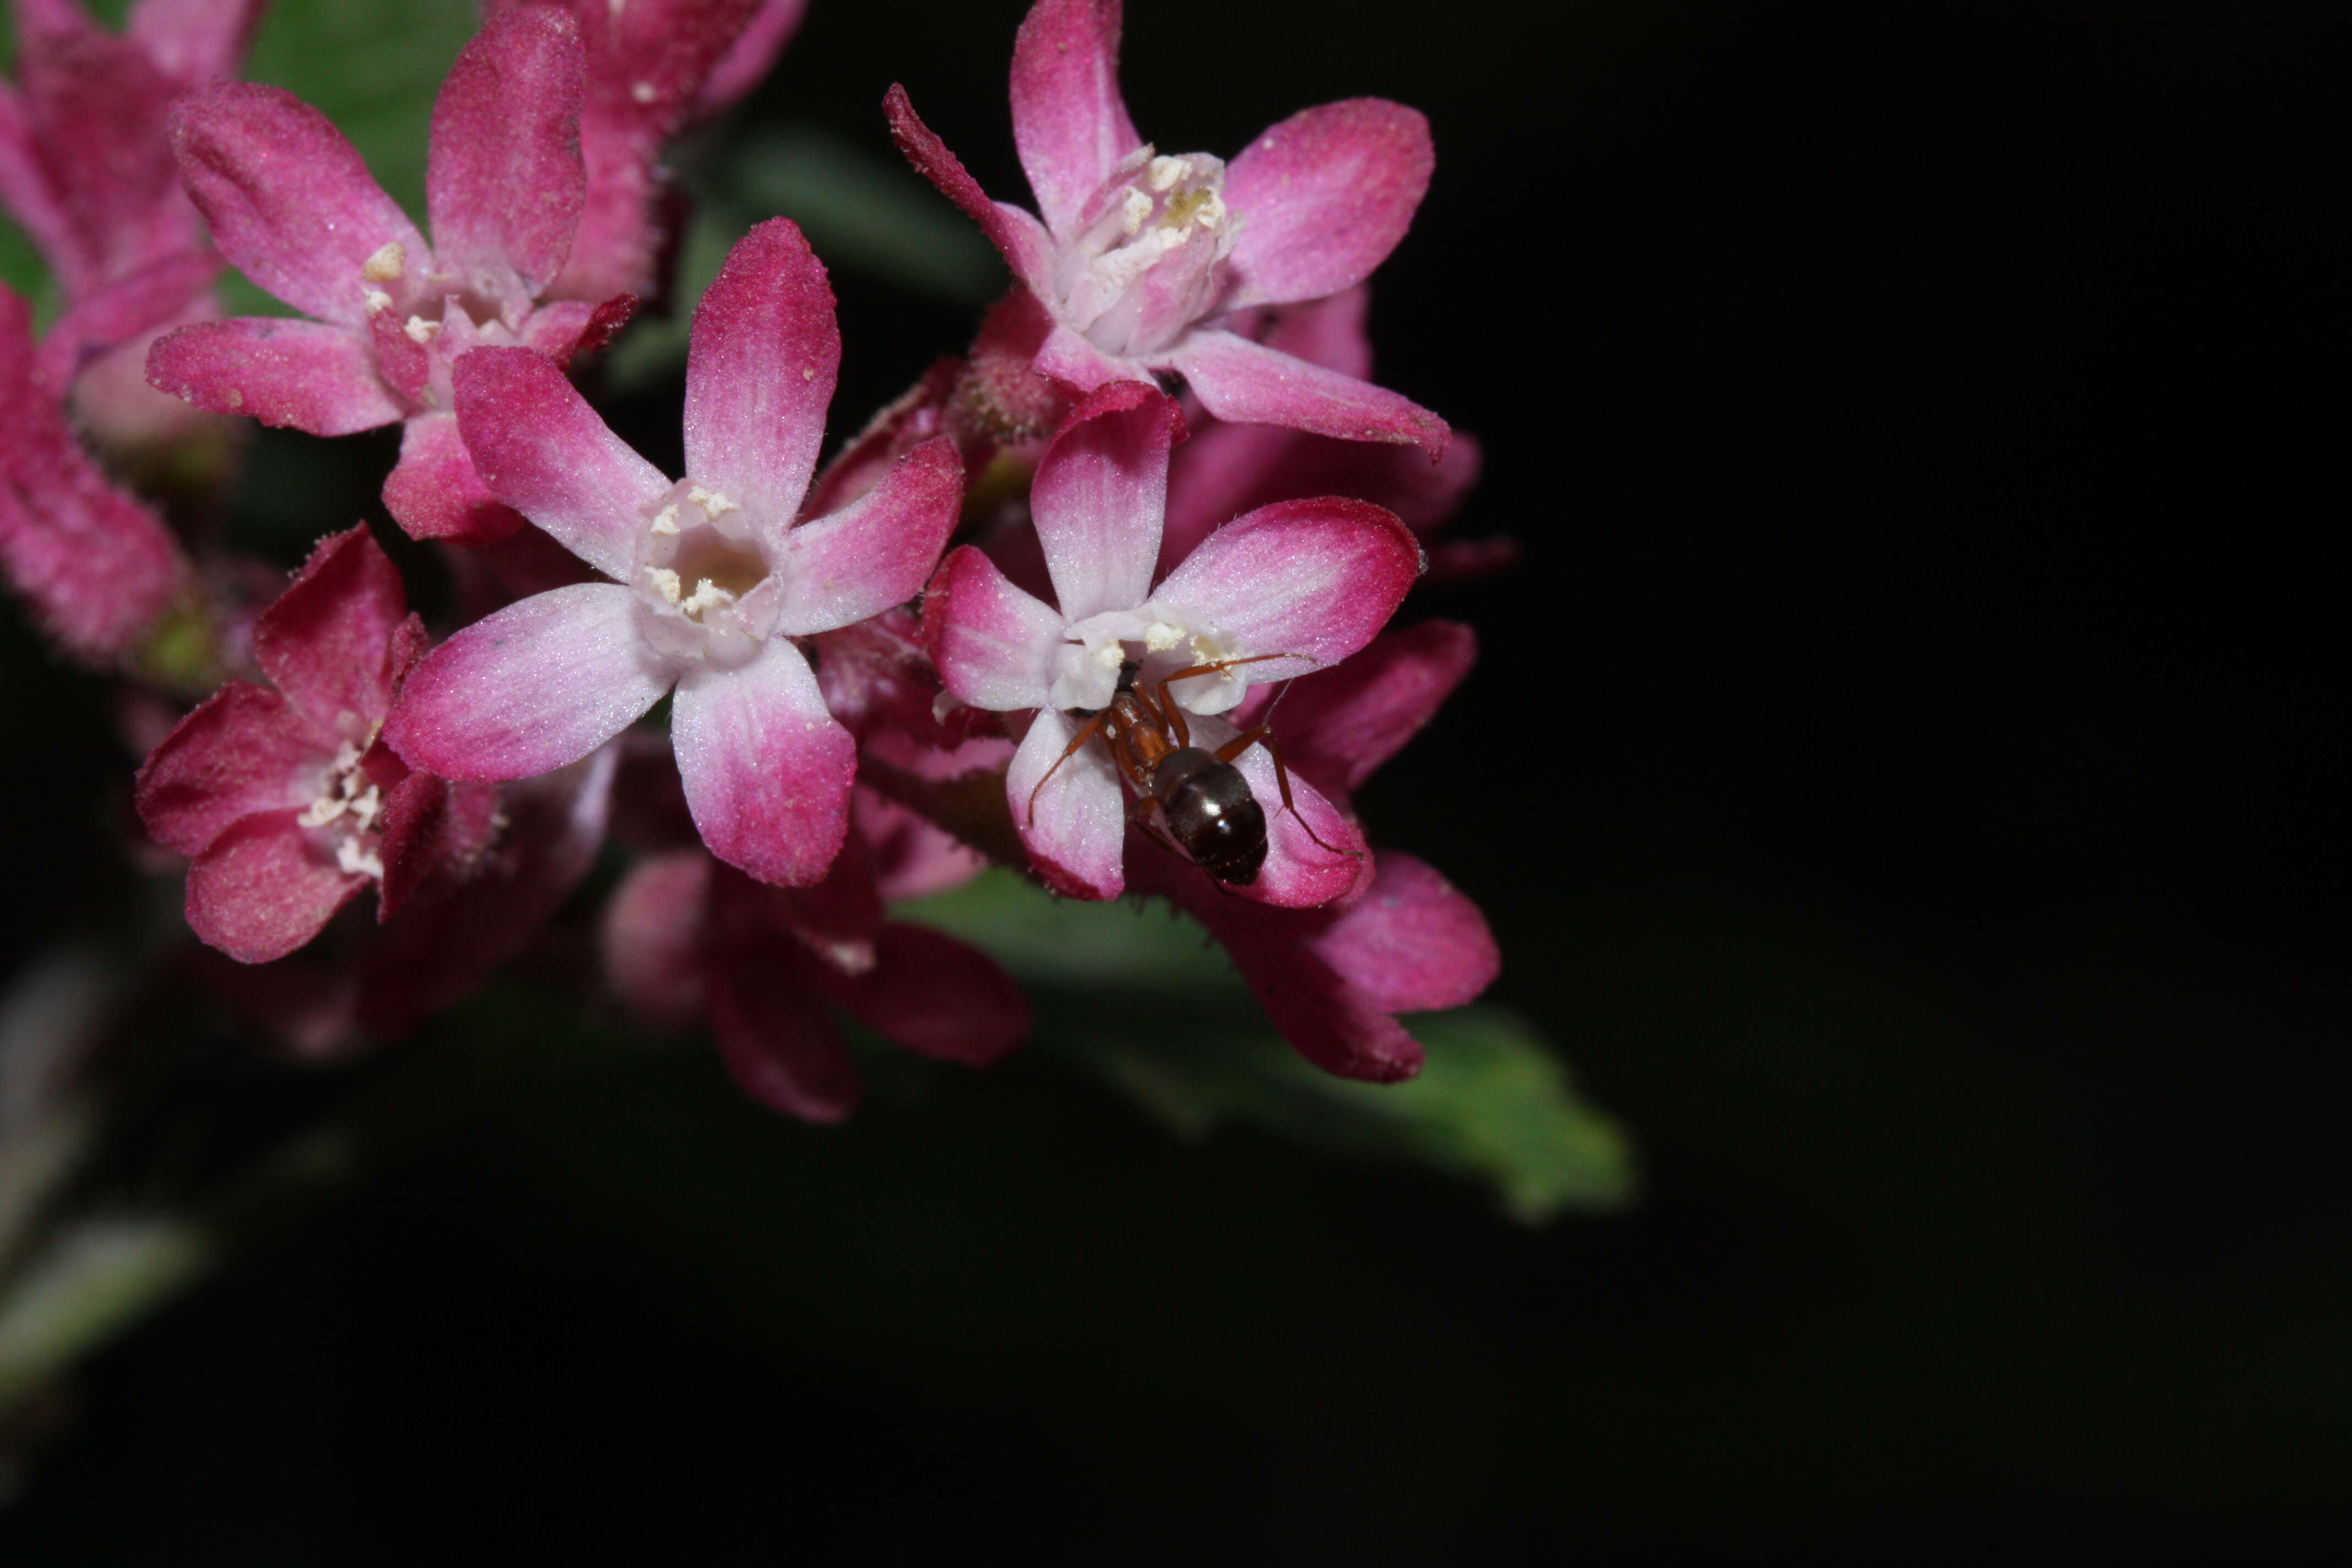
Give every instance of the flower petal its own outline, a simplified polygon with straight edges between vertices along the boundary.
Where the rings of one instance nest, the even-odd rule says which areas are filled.
[[[822,996],[787,942],[781,938],[719,968],[712,981],[709,1016],[725,1067],[742,1091],[769,1108],[810,1122],[833,1123],[846,1118],[861,1096],[861,1082],[837,1030],[825,1015]]]
[[[877,936],[875,965],[856,976],[832,978],[829,988],[845,1007],[862,1023],[893,1043],[927,1057],[982,1068],[1000,1060],[1027,1037],[1034,1019],[1029,1004],[1016,983],[988,955],[963,942],[926,927],[896,922],[884,925]]]
[[[763,79],[801,24],[809,0],[764,0],[756,14],[709,74],[696,98],[691,118],[700,120],[715,115],[748,94]]]
[[[856,742],[825,709],[814,675],[797,647],[774,637],[750,663],[731,670],[699,668],[680,680],[672,715],[673,745],[689,810],[710,852],[761,881],[804,887],[823,878],[844,842],[856,763]]]
[[[1466,1005],[1483,992],[1499,973],[1499,949],[1477,906],[1423,862],[1401,853],[1380,852],[1371,888],[1310,942],[1311,948],[1371,1005],[1389,1013],[1432,1011]]]
[[[385,740],[410,765],[453,779],[517,779],[549,772],[586,755],[653,706],[675,680],[677,671],[648,650],[636,630],[636,601],[633,591],[616,584],[589,584],[552,590],[514,605],[460,631],[426,658],[409,677],[383,731]]]
[[[407,408],[377,374],[373,349],[365,334],[334,323],[279,318],[240,318],[184,326],[158,339],[148,355],[149,383],[210,412],[252,416],[271,426],[290,426],[316,436],[341,436],[402,420]]]
[[[1107,610],[1132,609],[1148,597],[1163,521],[1170,448],[1182,436],[1183,417],[1172,400],[1140,382],[1118,382],[1097,390],[1074,410],[1039,462],[1031,490],[1031,512],[1065,619],[1075,623]]]
[[[202,852],[232,824],[249,816],[306,808],[319,793],[328,755],[325,742],[280,695],[248,682],[230,681],[182,719],[143,763],[137,776],[133,799],[143,826],[154,841],[190,856]]]
[[[1045,706],[1066,623],[1061,614],[1012,584],[978,547],[963,546],[948,556],[925,592],[922,631],[928,650],[950,695],[975,707],[999,711]]]
[[[427,210],[437,261],[484,299],[506,301],[519,276],[524,296],[536,297],[560,272],[578,223],[586,188],[578,130],[586,65],[577,26],[570,15],[551,5],[530,5],[491,17],[458,55],[434,104],[426,187]]]
[[[187,189],[209,224],[215,245],[226,258],[266,291],[310,316],[357,327],[365,321],[367,283],[362,269],[389,244],[398,244],[409,268],[428,265],[431,254],[412,224],[370,176],[359,154],[326,116],[279,88],[249,83],[221,83],[195,89],[173,106],[173,144]]]
[[[1317,299],[1349,288],[1370,275],[1402,238],[1426,191],[1434,162],[1426,119],[1416,110],[1387,100],[1359,98],[1306,110],[1265,132],[1229,164],[1223,198],[1241,223],[1229,260],[1236,281],[1229,307]]]
[[[1256,879],[1232,890],[1244,897],[1284,908],[1313,909],[1349,897],[1370,884],[1375,868],[1360,829],[1294,769],[1286,773],[1291,805],[1284,805],[1282,784],[1270,752],[1260,743],[1248,748],[1234,759],[1265,816],[1268,851]],[[1213,717],[1192,720],[1194,744],[1213,750],[1234,737],[1232,727]]]
[[[530,350],[487,348],[467,353],[452,368],[457,421],[476,471],[488,490],[597,569],[618,580],[627,579],[652,507],[671,487],[668,479],[619,439],[553,363]]]
[[[952,152],[916,114],[903,87],[894,83],[886,95],[885,107],[895,142],[910,163],[971,218],[1005,258],[1017,278],[1042,298],[1050,295],[1054,239],[1038,219],[1016,206],[991,200]]]
[[[1057,321],[1033,359],[1033,368],[1037,374],[1054,378],[1085,393],[1116,382],[1150,382],[1151,371],[1138,362],[1119,359],[1105,353],[1082,334]]]
[[[792,524],[814,468],[838,369],[840,344],[832,292],[823,266],[792,221],[776,217],[755,226],[733,248],[696,309],[690,336],[684,417],[687,475],[724,492],[775,540]]]
[[[1142,143],[1124,104],[1117,77],[1121,16],[1120,0],[1037,0],[1018,29],[1011,74],[1011,114],[1018,155],[1051,231],[1066,238],[1080,211],[1121,162]]]
[[[235,73],[268,0],[134,0],[125,24],[125,35],[141,45],[164,71],[184,82],[199,82]]]
[[[1007,800],[1016,827],[1039,875],[1053,890],[1071,897],[1108,900],[1122,892],[1126,800],[1113,764],[1099,743],[1092,742],[1066,756],[1080,721],[1048,708],[1040,710],[1008,769]]]
[[[186,881],[185,917],[198,939],[243,963],[259,963],[280,958],[308,943],[369,879],[364,874],[343,871],[296,821],[295,812],[247,816],[228,827],[190,864]]]
[[[1451,430],[1442,418],[1392,392],[1216,330],[1196,329],[1179,341],[1167,357],[1170,365],[1182,374],[1206,410],[1219,418],[1236,422],[1275,424],[1344,439],[1418,444],[1434,458],[1443,456]]]
[[[903,457],[867,494],[836,513],[792,528],[783,540],[784,600],[777,625],[793,636],[814,635],[866,619],[918,595],[940,560],[940,551],[958,521],[963,490],[963,468],[951,440],[938,437]]]
[[[1339,792],[1353,792],[1425,724],[1469,671],[1476,658],[1475,636],[1466,624],[1432,619],[1375,638],[1359,653],[1335,667],[1294,681],[1273,714],[1290,769]]]
[[[198,315],[215,314],[209,286],[220,269],[218,258],[202,247],[177,252],[79,296],[54,321],[41,342],[42,363],[50,385],[71,386],[83,367],[95,357]]]
[[[1297,655],[1237,667],[1227,673],[1246,685],[1289,679],[1337,662],[1362,647],[1386,624],[1422,569],[1420,546],[1393,514],[1369,503],[1336,498],[1276,503],[1246,514],[1212,534],[1153,594],[1151,602],[1214,629],[1226,645],[1246,656]]]
[[[394,663],[407,640],[394,636],[409,617],[402,578],[363,524],[321,540],[290,584],[255,621],[252,636],[254,656],[265,673],[301,714],[323,732],[363,744],[388,709],[395,684],[404,671]]]
[[[476,470],[453,413],[436,411],[413,416],[404,423],[400,458],[383,486],[383,499],[394,521],[412,538],[443,540],[457,543],[484,546],[503,540],[525,526],[522,515],[493,496]]]
[[[651,1027],[667,1030],[683,1029],[702,1016],[709,1003],[709,893],[715,862],[698,847],[666,853],[639,862],[614,890],[602,918],[601,942],[606,980],[632,1016]]]

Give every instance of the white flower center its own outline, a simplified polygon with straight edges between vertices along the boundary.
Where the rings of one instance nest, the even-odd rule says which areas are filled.
[[[701,659],[729,668],[747,661],[774,628],[782,594],[747,513],[728,496],[691,481],[681,481],[655,507],[639,542],[634,581],[640,605],[639,626],[655,647],[675,658]]]
[[[1088,205],[1076,238],[1063,247],[1055,272],[1064,318],[1104,352],[1124,357],[1152,353],[1173,342],[1192,322],[1213,311],[1226,289],[1225,264],[1239,224],[1221,196],[1224,164],[1205,153],[1158,157],[1148,145],[1131,155]]]
[[[383,805],[380,787],[360,768],[366,748],[347,740],[341,744],[322,783],[321,792],[296,820],[303,827],[335,829],[335,851],[339,868],[348,874],[366,875],[381,882],[383,873],[381,857],[381,837],[375,824]]]
[[[1105,612],[1068,626],[1056,657],[1049,700],[1057,710],[1094,711],[1108,706],[1116,693],[1120,668],[1130,659],[1139,666],[1137,683],[1153,687],[1181,670],[1245,657],[1213,627],[1167,607],[1148,604],[1134,610]],[[1248,686],[1234,668],[1185,677],[1170,688],[1170,696],[1189,712],[1206,715],[1222,714],[1239,704]]]

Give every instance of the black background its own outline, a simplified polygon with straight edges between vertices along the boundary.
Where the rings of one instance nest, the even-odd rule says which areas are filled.
[[[1507,952],[1498,997],[1531,1014],[1642,1145],[1645,1196],[1633,1214],[1521,1231],[1438,1177],[1343,1166],[1242,1131],[1187,1147],[1042,1062],[818,1135],[761,1117],[691,1052],[588,1076],[477,1122],[104,1353],[0,1531],[8,1562],[930,1561],[1009,1548],[1050,1560],[1641,1561],[1670,1551],[2147,1562],[2352,1547],[2352,1232],[2339,597],[2347,184],[2323,111],[2342,75],[2343,11],[2314,3],[1314,5],[1299,0],[1135,0],[1123,73],[1138,125],[1164,149],[1227,152],[1306,103],[1377,93],[1429,112],[1441,161],[1422,219],[1377,281],[1373,327],[1383,378],[1486,440],[1490,469],[1459,526],[1525,542],[1515,576],[1426,601],[1478,626],[1485,658],[1469,688],[1361,799],[1378,837],[1435,861],[1489,910]],[[816,121],[882,146],[881,90],[896,79],[993,193],[1020,195],[1001,91],[1018,5],[824,1],[746,117]],[[97,685],[46,670],[9,622],[10,913],[53,924],[97,857],[108,753]],[[970,318],[844,274],[843,429],[969,332]]]

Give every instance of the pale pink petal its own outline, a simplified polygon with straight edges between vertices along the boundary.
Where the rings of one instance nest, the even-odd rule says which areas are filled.
[[[395,636],[409,617],[403,581],[363,523],[320,541],[288,588],[255,621],[252,637],[255,659],[284,696],[320,731],[363,743],[386,711],[401,670],[394,663],[406,639]]]
[[[1066,622],[1057,611],[1013,584],[979,548],[965,545],[948,556],[924,595],[922,634],[948,693],[972,706],[1000,711],[1044,706],[1047,701],[1055,658],[1063,638]]]
[[[726,1068],[743,1092],[772,1110],[819,1124],[838,1122],[853,1110],[861,1095],[860,1080],[838,1032],[825,1014],[821,994],[796,963],[772,960],[738,962],[722,967],[713,979],[709,1016]],[[788,943],[778,938],[777,949],[788,949]]]
[[[1370,274],[1402,238],[1426,191],[1434,162],[1426,120],[1417,110],[1382,100],[1357,99],[1306,110],[1265,132],[1228,166],[1223,196],[1240,224],[1229,261],[1236,281],[1231,306],[1311,300],[1350,288]]]
[[[944,933],[919,926],[894,922],[882,927],[876,940],[875,965],[856,976],[835,977],[828,989],[854,1016],[885,1038],[917,1054],[981,1068],[1000,1060],[1027,1037],[1034,1021],[1029,1004],[1015,982],[986,953]]]
[[[1033,369],[1038,374],[1064,383],[1082,393],[1119,382],[1151,383],[1152,372],[1139,362],[1118,358],[1105,353],[1085,336],[1057,322],[1034,357]]]
[[[1040,877],[1055,891],[1072,897],[1106,900],[1118,897],[1123,888],[1126,799],[1114,766],[1097,741],[1069,753],[1068,746],[1082,721],[1046,707],[1039,710],[1007,772],[1007,798],[1015,826]]]
[[[699,848],[673,851],[641,861],[614,890],[602,918],[601,944],[606,979],[625,1007],[640,1022],[661,1030],[683,1029],[702,1017],[709,1003],[709,895],[714,861]]]
[[[519,779],[551,771],[583,757],[651,708],[671,685],[677,672],[647,649],[636,629],[636,595],[618,584],[591,584],[554,590],[519,603],[460,631],[425,658],[409,677],[383,731],[385,740],[410,765],[453,779]]]
[[[1018,154],[1048,225],[1056,236],[1066,237],[1081,210],[1123,160],[1142,143],[1124,105],[1117,77],[1121,16],[1120,0],[1037,0],[1017,32],[1011,78],[1011,111]]]
[[[551,6],[532,5],[492,17],[460,53],[441,89],[433,111],[426,197],[436,260],[483,298],[505,302],[518,276],[523,295],[535,297],[556,277],[567,257],[586,190],[579,129],[585,66],[578,28],[570,16]]]
[[[241,963],[257,963],[281,958],[308,943],[369,880],[364,875],[342,871],[312,832],[298,826],[294,811],[250,816],[232,825],[191,863],[187,874],[184,913],[198,939]]]
[[[1281,425],[1344,439],[1418,444],[1436,458],[1444,454],[1451,428],[1438,416],[1397,394],[1219,331],[1197,328],[1179,341],[1167,356],[1168,364],[1183,374],[1192,390],[1211,415],[1235,422]]]
[[[269,426],[294,427],[317,436],[341,436],[398,421],[408,412],[405,404],[378,377],[373,348],[363,332],[339,324],[280,318],[243,318],[184,326],[157,340],[148,357],[150,384],[211,412],[252,416]]]
[[[235,822],[251,815],[306,808],[320,792],[328,758],[327,741],[276,693],[247,682],[231,680],[184,717],[144,761],[136,778],[134,801],[142,824],[154,841],[190,856],[200,853]]]
[[[803,19],[809,0],[764,0],[756,15],[709,73],[695,100],[691,117],[700,120],[719,112],[749,93],[764,78]]]
[[[1250,684],[1293,678],[1337,662],[1362,647],[1385,625],[1422,570],[1418,543],[1393,514],[1366,502],[1326,498],[1277,503],[1246,514],[1212,534],[1154,593],[1151,601],[1216,629],[1228,645],[1251,656],[1296,655],[1235,668],[1231,674]]]
[[[1490,985],[1499,970],[1499,951],[1479,908],[1427,865],[1407,855],[1380,852],[1372,885],[1361,899],[1346,908],[1311,943],[1313,950],[1372,1005],[1389,1013],[1432,1011],[1466,1005]]]
[[[825,411],[833,395],[841,352],[833,295],[823,266],[792,221],[775,217],[752,228],[734,247],[697,308],[691,330],[686,387],[685,443],[687,473],[746,509],[757,523],[780,531],[795,516],[823,441]]]
[[[1170,448],[1182,436],[1183,419],[1174,402],[1145,384],[1124,381],[1099,388],[1075,409],[1039,462],[1032,486],[1031,509],[1061,611],[1073,623],[1107,610],[1132,609],[1148,596],[1163,521]]]
[[[134,0],[125,24],[125,35],[141,45],[164,71],[184,82],[194,83],[235,74],[268,0]]]
[[[1317,908],[1353,895],[1370,883],[1375,867],[1360,830],[1296,770],[1287,774],[1291,805],[1285,806],[1274,759],[1263,745],[1253,745],[1234,759],[1265,816],[1269,848],[1255,881],[1233,889],[1242,896],[1287,909]],[[1193,720],[1194,743],[1213,749],[1228,738],[1228,727],[1211,718]]]
[[[1004,257],[1017,277],[1041,297],[1051,290],[1053,237],[1034,216],[1011,205],[992,201],[950,150],[918,118],[903,88],[894,83],[886,95],[885,107],[895,142],[912,165],[975,221]]]
[[[672,713],[672,738],[682,784],[696,824],[711,853],[760,880],[784,886],[808,886],[823,878],[841,847],[846,829],[849,795],[856,769],[856,742],[825,709],[814,675],[799,649],[780,637],[768,640],[751,662],[736,669],[699,668],[680,680]]]
[[[1288,766],[1334,790],[1351,793],[1419,731],[1466,676],[1476,658],[1475,636],[1466,624],[1433,619],[1375,638],[1354,657],[1292,683],[1273,712]]]
[[[913,450],[893,466],[875,488],[842,511],[791,529],[782,541],[785,596],[777,625],[793,636],[813,635],[858,622],[917,595],[940,560],[940,550],[958,521],[963,489],[963,467],[951,441],[940,437]]]
[[[496,498],[477,472],[453,413],[436,411],[414,416],[404,423],[400,458],[383,487],[383,499],[394,521],[412,538],[442,540],[459,544],[486,545],[503,540],[525,526],[522,515]]]
[[[457,420],[476,470],[488,489],[585,561],[615,579],[627,579],[653,505],[671,488],[669,479],[620,440],[553,363],[527,349],[478,349],[461,357],[453,368]]]
[[[362,268],[388,244],[399,244],[410,268],[427,264],[431,254],[409,220],[373,180],[360,156],[327,117],[281,89],[258,84],[224,83],[200,89],[173,105],[173,143],[189,193],[208,221],[215,245],[227,259],[268,293],[312,317],[358,326],[365,321],[367,283]]]

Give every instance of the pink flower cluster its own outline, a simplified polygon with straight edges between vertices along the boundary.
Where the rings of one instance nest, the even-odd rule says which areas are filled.
[[[215,0],[141,0],[129,37],[89,47],[170,78],[121,132],[136,192],[70,163],[87,119],[29,47],[24,100],[0,96],[0,193],[43,242],[68,291],[109,300],[163,265],[208,279],[196,216],[223,258],[301,315],[224,321],[187,295],[163,313],[122,311],[106,350],[143,339],[151,384],[205,410],[331,436],[399,423],[404,441],[383,495],[395,522],[449,554],[468,613],[436,647],[364,526],[327,538],[291,584],[215,651],[233,678],[175,722],[140,772],[136,805],[152,837],[187,858],[186,918],[203,942],[243,964],[311,963],[303,984],[346,1029],[395,1034],[520,950],[576,889],[609,833],[629,857],[598,943],[611,994],[651,1026],[709,1024],[737,1081],[765,1104],[815,1121],[847,1114],[858,1082],[835,1013],[913,1052],[980,1067],[1028,1032],[1021,992],[982,952],[886,909],[1003,861],[1070,898],[1166,897],[1223,941],[1279,1031],[1321,1068],[1377,1081],[1412,1076],[1421,1051],[1393,1015],[1465,1003],[1493,978],[1497,956],[1477,909],[1422,862],[1370,845],[1350,797],[1469,671],[1472,634],[1451,622],[1390,625],[1426,570],[1469,575],[1503,563],[1509,546],[1432,541],[1476,475],[1476,445],[1370,377],[1362,283],[1406,233],[1433,167],[1426,123],[1409,108],[1358,99],[1295,114],[1234,158],[1158,153],[1132,126],[1117,87],[1118,0],[1037,0],[1013,49],[1012,130],[1041,216],[989,200],[894,87],[885,107],[900,148],[1003,250],[1017,281],[965,356],[945,362],[820,467],[842,348],[826,270],[795,226],[777,217],[744,235],[694,310],[685,382],[683,473],[667,474],[614,434],[569,374],[666,284],[666,142],[751,88],[799,22],[802,0],[498,3],[444,83],[433,114],[425,230],[414,226],[327,118],[280,89],[224,80],[255,7]],[[0,399],[22,414],[0,474],[0,560],[61,642],[95,658],[128,649],[194,570],[161,516],[98,477],[62,412],[90,333],[37,344],[14,297],[0,302]],[[373,889],[373,934],[337,912]]]

